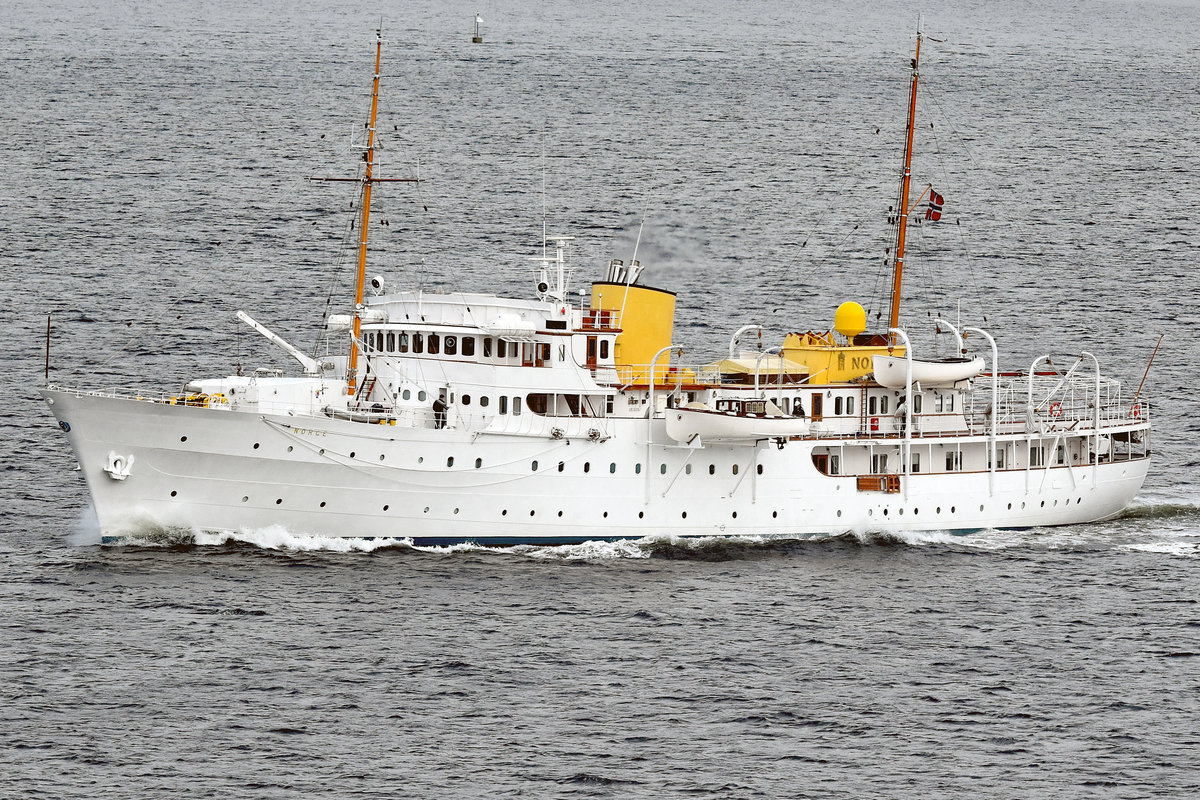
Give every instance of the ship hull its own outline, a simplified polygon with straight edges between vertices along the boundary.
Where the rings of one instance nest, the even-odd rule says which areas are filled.
[[[49,390],[45,394],[70,441],[93,499],[103,538],[112,540],[163,527],[228,533],[280,526],[294,534],[357,538],[397,538],[420,544],[553,544],[663,536],[801,537],[852,531],[967,531],[1087,523],[1115,516],[1128,505],[1142,485],[1149,461],[1146,457],[1084,466],[906,475],[895,492],[861,491],[853,475],[829,476],[814,469],[811,442],[689,448],[671,442],[657,419],[654,444],[646,446],[646,420],[611,420],[614,436],[602,441],[505,436],[176,406],[124,398]]]

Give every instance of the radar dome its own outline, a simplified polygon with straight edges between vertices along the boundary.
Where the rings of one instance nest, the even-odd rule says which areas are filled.
[[[865,331],[866,325],[866,313],[863,307],[856,302],[845,302],[838,307],[835,314],[835,329],[838,333],[851,339],[855,336]]]

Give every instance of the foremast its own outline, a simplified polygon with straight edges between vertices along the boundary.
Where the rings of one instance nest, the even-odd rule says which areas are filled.
[[[898,206],[898,219],[893,268],[893,275],[889,329],[898,329],[906,234],[909,212],[908,200],[910,191],[912,152],[915,122],[917,90],[919,74],[919,60],[922,32],[919,24],[917,34],[915,54],[911,62],[911,80],[903,170],[901,179]],[[895,335],[891,333],[891,341],[895,343]]]
[[[313,180],[343,182],[352,181],[361,183],[361,213],[359,224],[360,231],[355,294],[355,312],[353,316],[351,341],[347,374],[347,395],[354,396],[357,391],[357,368],[364,296],[372,186],[376,183],[389,182],[417,182],[417,178],[374,178],[376,138],[376,127],[381,70],[382,32],[380,28],[377,32],[376,54],[371,105],[364,156],[365,170],[362,178],[344,178],[322,177]]]

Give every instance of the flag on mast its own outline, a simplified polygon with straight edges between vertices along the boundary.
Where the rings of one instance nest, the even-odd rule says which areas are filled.
[[[931,186],[930,191],[930,197],[924,220],[933,221],[938,221],[941,219],[944,200],[943,196],[934,191]]]

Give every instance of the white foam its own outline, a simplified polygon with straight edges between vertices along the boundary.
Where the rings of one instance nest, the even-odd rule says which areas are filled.
[[[264,528],[215,533],[197,531],[193,533],[193,540],[196,545],[206,546],[221,545],[231,542],[250,544],[265,549],[302,551],[369,552],[382,548],[408,545],[410,540],[395,538],[357,539],[292,533],[283,526],[273,525]]]

